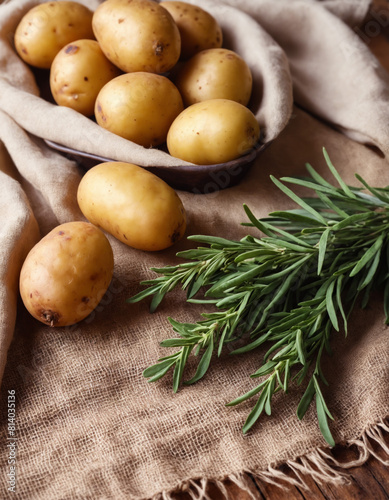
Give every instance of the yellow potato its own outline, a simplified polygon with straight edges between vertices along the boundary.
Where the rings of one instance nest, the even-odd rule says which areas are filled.
[[[183,99],[185,106],[210,99],[231,99],[244,105],[248,104],[251,95],[252,87],[252,75],[249,67],[242,57],[233,51],[222,48],[205,50],[200,52],[184,63],[175,75],[174,82],[179,90]]]
[[[88,316],[98,304],[107,290],[112,278],[114,262],[112,249],[108,240],[102,231],[92,224],[80,221],[64,223],[56,227],[35,245],[27,256],[21,270],[20,279],[20,292],[24,305],[34,318],[50,326],[66,326],[79,322]]]
[[[111,132],[145,147],[157,146],[165,142],[168,130],[172,122],[183,109],[182,99],[178,90],[170,80],[163,76],[145,72],[136,72],[121,75],[107,83],[101,90],[96,100],[95,109],[95,116],[98,124]]]
[[[144,71],[155,73],[162,73],[166,72],[175,65],[180,56],[181,42],[179,30],[170,13],[151,0],[133,0],[129,1],[117,0],[107,0],[97,8],[94,14],[92,23],[95,36],[108,59],[125,72]]]
[[[75,40],[84,38],[93,39],[92,20],[93,12],[86,7],[76,2],[60,0],[48,2],[37,5],[28,11],[22,19],[17,27],[14,40],[16,51],[25,62],[33,66],[48,69],[57,53],[67,44]]]
[[[155,251],[164,249],[172,245],[182,237],[186,228],[186,217],[183,205],[176,192],[162,180],[155,175],[138,166],[129,163],[119,162],[106,162],[95,166],[86,173],[80,182],[77,195],[79,207],[87,219],[94,224],[101,227],[124,243],[135,248],[148,251]]]
[[[211,48],[217,48],[222,46],[223,38],[222,30],[215,18],[210,13],[199,7],[185,2],[168,0],[161,2],[160,5],[169,11],[176,23],[180,32],[181,38],[181,59],[188,59],[198,52]]]
[[[167,144],[169,152],[172,156],[197,164],[212,164],[223,163],[237,158],[249,152],[259,140],[260,127],[253,113],[246,107],[234,101],[223,99],[214,99],[194,104],[185,109],[173,122],[167,135]]]
[[[94,111],[95,101],[100,90],[107,82],[120,75],[121,71],[106,58],[96,40],[82,39],[70,43],[60,50],[54,59],[50,71],[50,86],[52,94],[57,104],[71,108],[87,116],[93,115]]]

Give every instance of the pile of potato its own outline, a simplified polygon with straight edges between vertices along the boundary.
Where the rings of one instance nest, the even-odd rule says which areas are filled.
[[[50,70],[50,86],[55,101],[96,120],[98,124],[111,132],[148,148],[166,144],[171,155],[196,164],[215,164],[235,159],[250,150],[259,140],[259,125],[247,105],[251,96],[252,78],[249,67],[239,55],[222,47],[222,31],[214,18],[201,8],[180,1],[166,1],[159,4],[151,0],[105,0],[94,13],[77,2],[59,0],[36,5],[22,19],[15,33],[15,47],[22,60],[33,66]],[[20,277],[20,293],[26,308],[36,319],[50,326],[64,326],[76,323],[87,317],[97,305],[108,288],[113,272],[113,252],[104,230],[128,246],[145,251],[164,250],[182,238],[186,229],[186,211],[177,193],[160,178],[139,166],[122,162],[106,162],[95,166],[84,175],[78,187],[77,202],[88,222],[74,221],[56,227],[33,248],[25,260]]]
[[[50,88],[57,104],[69,107],[87,116],[94,117],[99,125],[115,134],[148,148],[166,146],[172,156],[197,164],[211,164],[227,162],[245,154],[258,142],[260,132],[258,122],[248,107],[252,86],[252,75],[247,63],[236,53],[222,47],[223,33],[218,23],[208,12],[197,6],[180,1],[126,0],[106,0],[93,12],[77,2],[60,1],[41,4],[31,9],[22,19],[15,33],[15,47],[22,60],[33,66],[50,69]]]

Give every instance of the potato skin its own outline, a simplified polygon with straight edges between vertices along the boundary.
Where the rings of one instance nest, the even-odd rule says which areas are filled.
[[[22,267],[20,277],[20,294],[25,306],[32,316],[43,323],[50,326],[65,326],[77,323],[87,317],[99,303],[109,286],[113,273],[114,262],[112,249],[107,238],[99,228],[87,222],[77,221],[59,225],[38,242],[31,250],[27,256]]]
[[[203,50],[213,48],[218,48],[222,46],[223,40],[222,30],[215,18],[210,13],[199,7],[182,1],[169,1],[161,1],[160,5],[169,11],[176,23],[180,32],[181,38],[181,59],[187,59],[191,57],[195,54]]]
[[[167,138],[167,145],[170,155],[197,164],[214,164],[227,162],[246,154],[258,142],[260,134],[260,127],[253,113],[246,107],[234,101],[223,99],[214,99],[194,104],[185,109],[174,121],[171,126]]]
[[[93,12],[86,7],[76,2],[70,1],[60,0],[43,3],[36,6],[29,10],[21,20],[15,32],[15,48],[20,57],[27,63],[33,66],[46,69],[49,69],[57,53],[66,45],[72,41],[85,38],[90,39],[94,39],[92,27],[92,20]]]
[[[182,203],[176,192],[162,180],[155,175],[140,167],[133,164],[122,162],[106,162],[95,166],[86,173],[79,184],[77,198],[80,209],[88,220],[108,232],[127,245],[141,250],[150,251],[162,250],[172,245],[182,237],[186,228],[186,214]]]
[[[86,116],[91,116],[94,112],[95,101],[99,92],[104,85],[114,78],[120,75],[121,71],[108,60],[103,53],[97,41],[88,39],[81,39],[68,44],[58,52],[51,66],[50,73],[50,88],[55,101],[59,105],[69,107],[77,111]]]
[[[222,48],[205,50],[200,52],[187,61],[180,67],[175,76],[174,81],[183,99],[185,106],[211,99],[229,99],[240,103],[246,106],[248,104],[252,90],[252,75],[249,67],[242,57],[233,51]]]
[[[175,85],[165,76],[144,72],[137,72],[121,75],[107,83],[101,90],[96,100],[95,109],[96,122],[102,127],[118,135],[145,147],[155,147],[165,142],[170,125],[176,117],[183,109],[183,104],[181,96]]]
[[[179,30],[170,13],[151,0],[107,0],[96,9],[93,18],[92,25],[96,37],[103,51],[108,59],[125,72],[143,71],[160,74],[166,72],[174,66],[179,59],[181,47],[181,40]]]

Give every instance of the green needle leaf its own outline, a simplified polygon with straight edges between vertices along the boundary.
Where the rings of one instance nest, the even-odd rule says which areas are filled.
[[[327,414],[325,410],[324,402],[321,396],[316,393],[316,405],[317,413],[318,417],[319,427],[323,436],[326,441],[331,447],[335,447],[335,442],[329,428]]]
[[[299,222],[306,225],[311,226],[311,225],[320,227],[323,224],[316,219],[307,215],[303,215],[293,210],[289,211],[276,211],[269,214],[270,217],[278,218],[287,219],[288,221]]]
[[[250,413],[244,425],[242,430],[244,434],[248,432],[258,419],[263,411],[267,398],[267,392],[264,388],[253,409]]]
[[[193,240],[200,243],[204,243],[206,244],[219,246],[222,248],[227,248],[232,247],[237,245],[237,241],[232,241],[224,238],[212,236],[204,235],[190,235],[189,237],[188,235],[188,240]]]
[[[271,396],[270,392],[268,392],[267,397],[265,403],[264,409],[266,414],[269,416],[271,415]]]
[[[389,279],[386,283],[384,291],[384,309],[386,320],[385,322],[388,326],[389,322]]]
[[[327,289],[326,296],[326,308],[332,324],[336,331],[339,331],[339,327],[338,322],[336,310],[334,306],[333,298],[333,294],[336,281],[334,280],[333,279]]]
[[[182,323],[177,321],[170,317],[166,318],[172,326],[174,331],[175,331],[184,337],[192,337],[193,333],[196,329],[196,325],[195,324],[187,323]]]
[[[192,346],[187,346],[182,348],[180,358],[178,358],[177,363],[176,363],[173,375],[173,392],[177,393],[179,385],[182,379],[183,373],[183,371],[189,355],[192,349]]]
[[[235,263],[240,263],[246,260],[250,260],[255,259],[264,255],[265,254],[266,255],[265,259],[269,257],[269,255],[271,255],[275,252],[269,251],[265,251],[262,249],[257,249],[253,250],[250,250],[239,255],[235,258]]]
[[[328,154],[325,148],[323,148],[323,152],[327,165],[331,171],[331,172],[340,185],[344,192],[349,198],[356,199],[356,195],[352,192],[343,180],[337,171],[332,163]]]
[[[328,228],[323,232],[318,244],[319,253],[318,254],[318,265],[317,274],[320,275],[322,270],[323,265],[326,254],[328,238],[332,229]]]
[[[333,418],[330,412],[329,411],[324,399],[323,395],[321,391],[319,383],[315,375],[313,375],[313,379],[315,387],[316,395],[321,399],[321,403],[324,410],[327,416],[328,415],[333,421]]]
[[[234,406],[239,404],[249,399],[255,395],[260,392],[267,383],[267,379],[260,384],[246,393],[242,395],[230,402],[225,405],[228,406]]]
[[[372,281],[378,268],[380,261],[381,254],[380,249],[376,254],[371,265],[370,266],[366,275],[362,283],[358,286],[358,290],[361,290],[370,284]]]
[[[231,354],[235,355],[236,354],[242,354],[250,351],[255,349],[259,346],[263,344],[269,338],[271,334],[271,332],[270,331],[265,334],[260,336],[254,341],[231,352]]]
[[[270,380],[270,382],[267,387],[267,396],[264,409],[265,409],[265,413],[269,416],[271,415],[271,401],[274,391],[276,383],[276,377],[273,375]]]
[[[372,187],[358,174],[355,174],[355,177],[379,200],[387,204],[389,203],[389,197],[384,194],[382,194],[379,190]]]
[[[200,277],[196,279],[196,272],[194,271],[193,273],[189,275],[182,285],[182,288],[187,291],[187,300],[193,298],[197,293],[200,289],[203,283],[204,278],[201,275]]]
[[[273,298],[266,308],[264,312],[270,311],[279,300],[285,295],[286,291],[290,288],[292,284],[295,279],[296,275],[300,272],[300,268],[297,268],[288,276],[277,291]]]
[[[245,272],[236,272],[231,279],[220,282],[215,284],[208,290],[207,295],[216,297],[223,293],[226,290],[230,289],[235,288],[245,282],[248,282],[254,278],[261,273],[263,268],[269,268],[266,264],[262,266],[257,266]]]
[[[340,311],[343,320],[343,324],[345,332],[346,336],[347,334],[347,317],[344,311],[344,310],[341,297],[342,288],[342,284],[344,279],[344,275],[342,275],[337,278],[336,293],[336,299],[339,311]]]
[[[194,376],[189,381],[185,381],[185,385],[189,385],[195,383],[203,377],[207,371],[209,367],[214,348],[214,341],[213,336],[211,334],[209,344],[200,361],[198,365],[197,370]]]
[[[149,378],[148,382],[151,383],[156,381],[162,378],[170,369],[174,364],[174,362],[170,362],[172,363],[168,364],[153,376]]]
[[[152,299],[150,306],[150,311],[151,313],[155,312],[155,311],[160,303],[161,303],[165,295],[165,292],[159,291],[156,293],[155,293]]]
[[[276,184],[276,186],[294,201],[308,212],[315,218],[319,221],[325,225],[327,224],[325,219],[314,209],[307,203],[279,181],[273,176],[270,176],[272,181]]]
[[[253,225],[255,227],[260,231],[269,236],[275,236],[275,233],[271,230],[270,229],[271,226],[263,221],[262,219],[262,221],[256,218],[247,205],[244,204],[243,207],[250,221]]]
[[[260,367],[256,372],[251,375],[251,377],[259,377],[268,374],[272,372],[274,367],[278,364],[278,361],[276,361],[270,360]]]
[[[327,181],[319,174],[316,171],[309,163],[306,163],[305,167],[311,176],[316,182],[316,183],[329,188],[332,190],[334,189],[332,185]]]
[[[160,285],[155,285],[151,287],[150,287],[127,299],[126,298],[126,302],[130,303],[134,303],[138,302],[151,295],[158,292],[160,288]]]
[[[354,276],[364,268],[365,266],[374,256],[382,246],[384,238],[384,234],[381,234],[371,247],[366,251],[362,257],[357,263],[350,273],[350,277]]]
[[[300,421],[303,418],[310,405],[315,394],[315,385],[312,377],[306,389],[306,390],[299,403],[297,410],[297,415]]]
[[[342,218],[347,218],[348,214],[344,211],[331,200],[331,198],[320,192],[317,192],[318,196],[319,197],[321,201]]]
[[[175,339],[166,339],[162,341],[161,341],[160,345],[163,347],[175,347],[190,346],[195,345],[195,343],[192,338],[183,339],[179,338]],[[198,337],[199,341],[202,337]]]
[[[315,191],[316,193],[321,192],[329,194],[333,193],[334,189],[333,186],[328,187],[300,178],[282,177],[281,179],[282,181],[290,183],[311,189]]]
[[[283,389],[286,394],[288,391],[288,387],[290,376],[290,359],[287,359],[285,365]]]
[[[299,359],[301,364],[304,365],[306,364],[304,349],[303,344],[303,333],[301,329],[298,329],[296,333],[296,347]]]
[[[145,378],[154,377],[166,369],[166,371],[172,366],[174,365],[176,360],[174,359],[169,359],[162,362],[157,363],[147,368],[143,371],[143,375]]]
[[[332,231],[338,231],[347,227],[348,226],[352,227],[353,226],[358,222],[362,222],[370,218],[374,215],[374,212],[366,212],[359,214],[354,214],[343,219],[343,220],[332,226]]]

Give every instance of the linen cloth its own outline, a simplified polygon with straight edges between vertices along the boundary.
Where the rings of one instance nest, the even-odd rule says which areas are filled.
[[[76,203],[76,191],[83,172],[76,164],[46,146],[45,138],[88,152],[145,166],[183,164],[161,151],[144,149],[105,131],[82,115],[42,100],[32,72],[18,57],[12,48],[13,33],[21,17],[38,0],[12,0],[0,6],[0,288],[0,377],[4,371],[1,396],[1,463],[3,479],[9,471],[8,456],[7,396],[10,389],[16,392],[17,473],[15,499],[139,499],[168,494],[176,489],[195,488],[194,480],[217,480],[240,477],[245,470],[265,477],[276,464],[287,463],[296,469],[299,457],[308,457],[325,446],[313,407],[300,423],[295,414],[301,387],[275,397],[272,417],[264,417],[246,437],[240,432],[253,401],[228,409],[225,404],[254,386],[249,377],[260,365],[262,350],[242,357],[229,357],[227,352],[214,362],[203,381],[172,394],[170,377],[149,385],[141,372],[167,352],[158,342],[172,335],[167,316],[189,323],[198,320],[202,308],[185,304],[183,293],[175,290],[151,316],[147,301],[131,306],[125,300],[141,289],[139,282],[154,275],[148,268],[177,262],[176,252],[194,245],[185,239],[164,252],[148,253],[132,249],[108,236],[114,250],[115,270],[111,288],[95,311],[84,321],[69,328],[49,328],[32,319],[18,297],[18,274],[25,255],[36,241],[59,223],[84,219]],[[324,145],[347,183],[355,183],[354,173],[360,173],[371,185],[388,185],[389,75],[354,30],[367,14],[371,2],[334,0],[322,2],[311,0],[201,0],[195,2],[216,17],[223,29],[226,47],[234,49],[248,61],[255,79],[251,107],[270,143],[238,186],[206,194],[179,192],[188,215],[187,234],[209,234],[237,239],[245,236],[243,202],[260,218],[275,209],[290,208],[292,203],[273,186],[268,176],[303,174],[305,162],[309,162],[328,179],[321,150]],[[335,419],[331,426],[336,442],[356,442],[388,417],[389,350],[381,295],[377,295],[366,312],[357,310],[351,320],[348,337],[337,334],[334,339],[334,356],[325,360],[324,371],[331,385],[325,398]],[[337,475],[312,468],[311,473],[324,480]],[[99,2],[83,0],[84,4],[94,9]],[[376,24],[384,30],[384,14]]]

